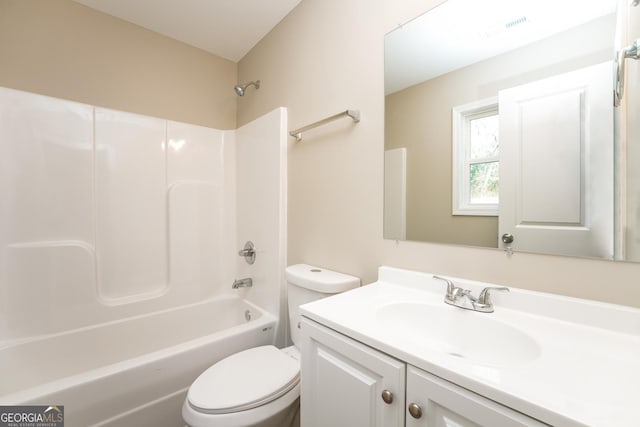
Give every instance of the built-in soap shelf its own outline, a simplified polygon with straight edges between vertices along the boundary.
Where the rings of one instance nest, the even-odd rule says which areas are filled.
[[[91,244],[83,241],[73,240],[52,240],[48,241],[37,241],[25,242],[13,243],[6,245],[10,248],[17,249],[33,249],[44,248],[67,247],[77,247],[81,248],[85,250],[95,257],[95,247]]]

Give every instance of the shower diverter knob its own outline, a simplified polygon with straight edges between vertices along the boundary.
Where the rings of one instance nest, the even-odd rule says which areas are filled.
[[[247,241],[243,249],[238,252],[238,256],[243,256],[248,264],[253,264],[255,261],[256,256],[256,252],[254,244],[250,241]]]

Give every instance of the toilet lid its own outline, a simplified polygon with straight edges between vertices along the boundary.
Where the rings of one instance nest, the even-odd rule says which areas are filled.
[[[193,408],[202,412],[211,413],[228,413],[251,409],[268,403],[287,393],[299,382],[300,363],[272,345],[268,345],[249,349],[232,355],[216,363],[200,375],[191,386],[188,392],[188,401]]]

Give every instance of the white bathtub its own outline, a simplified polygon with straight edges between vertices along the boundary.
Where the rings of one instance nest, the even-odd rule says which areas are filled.
[[[66,427],[106,426],[141,427],[147,426],[174,427],[185,425],[181,419],[181,406],[189,386],[197,376],[212,364],[232,353],[245,349],[274,342],[277,318],[259,308],[235,296],[226,296],[217,299],[100,325],[42,337],[24,342],[6,345],[0,349],[0,404],[51,404],[64,405]],[[244,316],[248,309],[251,314],[248,322]]]

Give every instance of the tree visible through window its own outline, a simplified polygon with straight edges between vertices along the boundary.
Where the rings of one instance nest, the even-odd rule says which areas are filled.
[[[499,121],[497,100],[493,98],[457,107],[453,110],[453,215],[497,215],[499,199]]]
[[[468,161],[469,175],[469,203],[473,205],[476,204],[498,204],[499,188],[499,164],[498,160],[499,152],[498,129],[498,114],[488,116],[469,120],[469,157]]]

